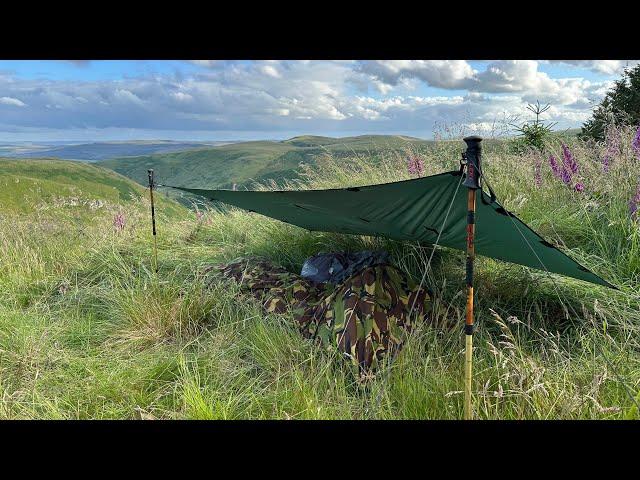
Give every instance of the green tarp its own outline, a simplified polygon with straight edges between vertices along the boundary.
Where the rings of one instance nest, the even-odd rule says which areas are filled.
[[[437,175],[392,183],[339,189],[288,191],[247,191],[209,190],[179,187],[172,187],[213,200],[232,205],[311,230],[386,237],[399,240],[409,240],[435,244],[454,193],[455,198],[438,243],[444,246],[460,250],[466,250],[467,190],[462,184],[457,188],[461,180],[459,170]],[[487,195],[478,191],[477,199],[475,244],[477,254],[556,273],[612,288],[613,286],[578,263],[547,242],[523,222],[507,211],[496,201],[492,202]]]

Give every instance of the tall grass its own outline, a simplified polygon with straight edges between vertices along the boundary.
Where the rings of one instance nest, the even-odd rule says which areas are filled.
[[[159,212],[159,274],[152,273],[147,201],[143,199],[110,206],[79,222],[67,206],[51,207],[42,216],[4,215],[0,218],[0,418],[197,418],[201,419],[292,418],[435,418],[462,418],[463,345],[460,327],[464,313],[463,253],[438,248],[427,279],[436,296],[430,321],[418,327],[399,356],[367,384],[357,383],[349,365],[335,353],[301,339],[289,315],[263,314],[255,300],[242,296],[234,285],[216,281],[209,266],[243,255],[261,255],[296,272],[306,257],[319,251],[386,248],[395,263],[419,280],[432,247],[383,239],[310,232],[232,208],[207,208],[200,219],[192,211],[177,219]],[[583,263],[620,287],[619,292],[484,258],[478,259],[477,278],[478,331],[475,344],[474,409],[476,418],[511,419],[639,418],[640,365],[639,226],[630,216],[628,204],[636,187],[637,158],[630,145],[632,131],[618,131],[621,145],[604,173],[601,160],[608,146],[570,142],[585,189],[580,193],[553,176],[546,154],[511,155],[505,143],[493,142],[485,150],[485,173],[503,204]],[[344,159],[325,156],[285,188],[326,188],[410,179],[406,164],[407,152]],[[422,155],[427,175],[457,168],[463,144],[459,141],[440,141]],[[116,232],[112,220],[119,211],[126,217],[125,229]],[[542,165],[542,185],[534,180],[535,165]],[[548,146],[560,158],[560,140]]]

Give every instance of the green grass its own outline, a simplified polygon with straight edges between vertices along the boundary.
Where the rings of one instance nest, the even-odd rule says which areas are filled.
[[[140,196],[142,188],[125,178],[108,170],[89,165],[72,163],[67,161],[47,159],[28,161],[9,159],[0,159],[0,210],[30,214],[47,207],[55,202],[56,197],[63,198],[79,197],[83,195],[88,199],[115,202],[128,200],[133,196]]]
[[[462,418],[464,259],[460,252],[438,249],[428,280],[435,293],[432,319],[415,331],[397,359],[366,386],[357,383],[348,364],[336,355],[302,339],[293,326],[292,315],[264,315],[256,302],[239,294],[235,285],[214,282],[206,267],[241,255],[258,254],[295,271],[312,253],[336,249],[387,248],[396,264],[419,279],[431,247],[370,238],[311,232],[235,209],[207,209],[202,220],[163,197],[158,208],[159,274],[152,273],[148,202],[144,197],[115,195],[113,181],[142,194],[141,189],[122,177],[81,164],[59,161],[60,176],[43,166],[49,162],[29,161],[0,171],[6,202],[0,216],[0,418],[100,418],[279,419]],[[552,176],[544,162],[542,187],[532,181],[536,155],[514,156],[498,144],[486,150],[486,171],[502,203],[553,241],[565,246],[572,256],[622,288],[620,293],[559,276],[552,282],[544,273],[480,257],[477,262],[477,334],[475,338],[474,408],[476,417],[494,419],[618,419],[639,417],[632,397],[640,398],[640,351],[637,340],[640,323],[640,227],[629,218],[628,203],[635,188],[634,154],[628,145],[632,132],[625,132],[623,149],[606,175],[598,162],[603,148],[571,143],[586,187],[584,195],[572,191]],[[289,181],[289,187],[316,188],[366,184],[408,178],[403,155],[388,151],[369,163],[365,149],[346,157],[326,155],[299,171],[299,178]],[[422,154],[429,174],[456,168],[463,142],[438,142]],[[19,190],[12,178],[30,178],[50,196],[42,206],[32,190]],[[112,224],[115,213],[125,214],[126,228],[117,233]],[[89,202],[68,202],[74,198],[103,199],[104,207],[91,209]],[[307,137],[294,142],[325,141]],[[70,189],[85,180],[80,192]],[[46,182],[61,182],[56,190]]]

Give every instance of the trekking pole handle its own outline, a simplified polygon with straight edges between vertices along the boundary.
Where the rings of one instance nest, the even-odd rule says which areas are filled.
[[[467,163],[467,177],[464,183],[465,187],[473,189],[480,189],[481,164],[482,148],[481,146],[482,138],[478,136],[470,136],[463,139],[467,145],[467,149],[464,155]]]

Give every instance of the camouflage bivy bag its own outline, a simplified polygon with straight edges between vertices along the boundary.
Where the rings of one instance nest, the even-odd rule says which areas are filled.
[[[250,294],[260,300],[265,311],[280,314],[292,314],[298,328],[304,337],[317,341],[331,349],[336,349],[350,359],[362,375],[371,372],[387,353],[393,355],[398,352],[414,323],[424,321],[430,306],[430,297],[425,288],[418,289],[414,282],[391,264],[380,264],[364,268],[337,285],[327,283],[315,284],[265,260],[254,258],[242,258],[217,267],[224,277],[235,280],[240,286],[242,292]],[[408,316],[413,304],[412,318]]]

